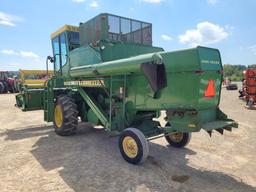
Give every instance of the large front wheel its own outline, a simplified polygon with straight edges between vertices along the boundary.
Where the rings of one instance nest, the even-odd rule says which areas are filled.
[[[3,93],[4,93],[5,88],[3,82],[0,81],[0,94]]]
[[[55,105],[54,114],[54,124],[55,132],[59,135],[64,136],[68,136],[74,134],[76,131],[78,123],[78,113],[77,106],[74,101],[71,97],[66,95],[62,95],[57,98],[57,101]]]
[[[146,139],[143,133],[139,130],[135,128],[126,128],[121,134],[119,140],[119,147],[122,157],[128,162],[134,164],[138,164],[144,162],[147,157],[149,153],[148,141]]]
[[[165,138],[168,143],[173,147],[180,148],[184,147],[190,142],[191,138],[191,133],[187,133],[178,132],[174,133],[170,133],[165,135]]]

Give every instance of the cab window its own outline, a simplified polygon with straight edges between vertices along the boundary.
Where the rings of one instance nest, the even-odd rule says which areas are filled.
[[[59,43],[59,36],[55,37],[52,41],[53,50],[53,54],[55,58],[54,66],[55,70],[55,71],[59,71],[60,69],[60,58]]]
[[[79,32],[75,32],[71,31],[69,32],[68,33],[68,39],[69,47],[69,51],[73,51],[71,50],[75,49],[79,47]]]
[[[67,61],[67,47],[65,33],[62,33],[60,36],[60,41],[61,57],[61,66],[65,65]]]
[[[53,39],[52,42],[53,48],[53,52],[55,60],[54,67],[56,72],[61,73],[62,73],[62,66],[64,66],[66,64],[67,60],[67,52],[68,54],[67,48],[66,37],[65,33],[63,33]]]

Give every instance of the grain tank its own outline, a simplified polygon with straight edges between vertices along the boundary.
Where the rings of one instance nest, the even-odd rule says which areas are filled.
[[[210,134],[214,130],[222,134],[224,130],[231,131],[231,127],[237,127],[237,123],[227,117],[219,108],[222,77],[222,65],[219,50],[203,47],[199,47],[183,50],[167,52],[160,48],[152,45],[152,24],[111,14],[103,13],[84,23],[80,23],[79,27],[66,25],[55,32],[51,35],[53,50],[53,58],[48,57],[54,64],[55,76],[48,80],[44,93],[44,115],[45,121],[53,121],[56,134],[64,136],[75,134],[79,120],[96,125],[101,125],[106,131],[119,134],[119,146],[121,154],[126,161],[135,164],[143,162],[148,154],[148,141],[163,136],[172,147],[183,147],[188,144],[192,133],[203,129]],[[167,114],[163,122],[157,120],[161,112]]]

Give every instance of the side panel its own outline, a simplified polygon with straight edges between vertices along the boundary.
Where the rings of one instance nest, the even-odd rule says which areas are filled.
[[[221,87],[221,81],[222,75],[216,71],[206,71],[202,74],[198,76],[200,76],[200,84],[198,100],[198,105],[200,109],[206,109],[210,107],[214,107],[218,106],[220,97]],[[214,82],[214,96],[212,97],[207,97],[206,98],[205,93],[210,81]]]
[[[202,72],[200,75],[200,86],[198,100],[198,105],[199,105],[201,109],[209,108],[214,106],[214,107],[218,106],[220,98],[221,91],[222,73],[222,64],[220,54],[218,50],[214,49],[199,47],[198,50],[198,54],[200,65],[200,69]],[[213,82],[214,90],[213,89],[214,96],[210,97],[206,97],[205,92],[206,94],[206,90],[208,87],[211,80]]]
[[[188,50],[184,50],[172,52],[167,52],[161,53],[166,70],[167,86],[158,93],[159,94],[158,98],[153,98],[152,91],[149,86],[148,83],[143,74],[137,74],[131,75],[129,79],[130,81],[129,83],[128,100],[134,101],[134,105],[135,105],[137,109],[142,110],[167,109],[172,108],[176,109],[183,108],[190,109],[197,108],[198,97],[198,93],[200,81],[200,77],[195,71],[199,70],[200,66],[198,58],[197,49],[190,49]]]
[[[110,44],[104,44],[105,48],[102,52],[102,58],[104,62],[115,60],[132,57],[132,56],[136,56],[149,53],[159,52],[163,51],[163,49],[158,47],[154,47],[143,45],[138,44],[120,43],[112,43]]]
[[[199,48],[180,51],[161,53],[166,70],[167,83],[167,87],[160,91],[157,98],[154,97],[149,85],[143,74],[139,73],[133,74],[129,77],[128,100],[134,101],[134,107],[140,110],[167,109],[171,108],[174,109],[205,109],[215,107],[217,107],[219,103],[221,89],[222,69],[220,57],[218,50],[200,47]],[[205,95],[205,93],[209,85],[209,81],[213,82],[213,89],[214,95],[209,97]]]
[[[198,89],[199,79],[197,74],[191,73],[167,73],[167,85],[164,89],[159,92],[159,98],[153,98],[154,94],[148,83],[146,79],[143,75],[139,74],[130,76],[128,82],[129,85],[128,90],[128,96],[127,100],[134,104],[134,107],[139,110],[155,110],[173,108],[196,108],[197,102]]]
[[[70,52],[69,55],[70,68],[82,66],[91,64],[100,63],[101,61],[101,56],[99,52],[98,52],[94,49],[89,46],[85,46],[78,49],[76,49]]]

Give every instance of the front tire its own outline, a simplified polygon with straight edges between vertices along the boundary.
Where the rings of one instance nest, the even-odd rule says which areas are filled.
[[[4,85],[0,80],[0,94],[3,93],[4,93],[4,89],[5,89]]]
[[[128,162],[132,164],[139,164],[145,161],[149,153],[148,141],[146,139],[143,133],[139,130],[135,128],[126,128],[121,134],[119,138],[119,146],[120,152],[123,158]]]
[[[167,141],[170,145],[171,146],[177,148],[181,148],[187,146],[191,139],[191,133],[186,133],[178,132],[176,133],[170,133],[165,135],[166,142]]]
[[[55,105],[54,114],[54,125],[55,131],[58,135],[65,136],[73,135],[76,131],[78,123],[78,113],[77,106],[75,103],[74,99],[69,96],[65,95],[62,95],[58,97]]]
[[[2,81],[3,85],[4,85],[4,89],[3,93],[8,93],[9,87],[8,83],[6,82],[8,81]]]

